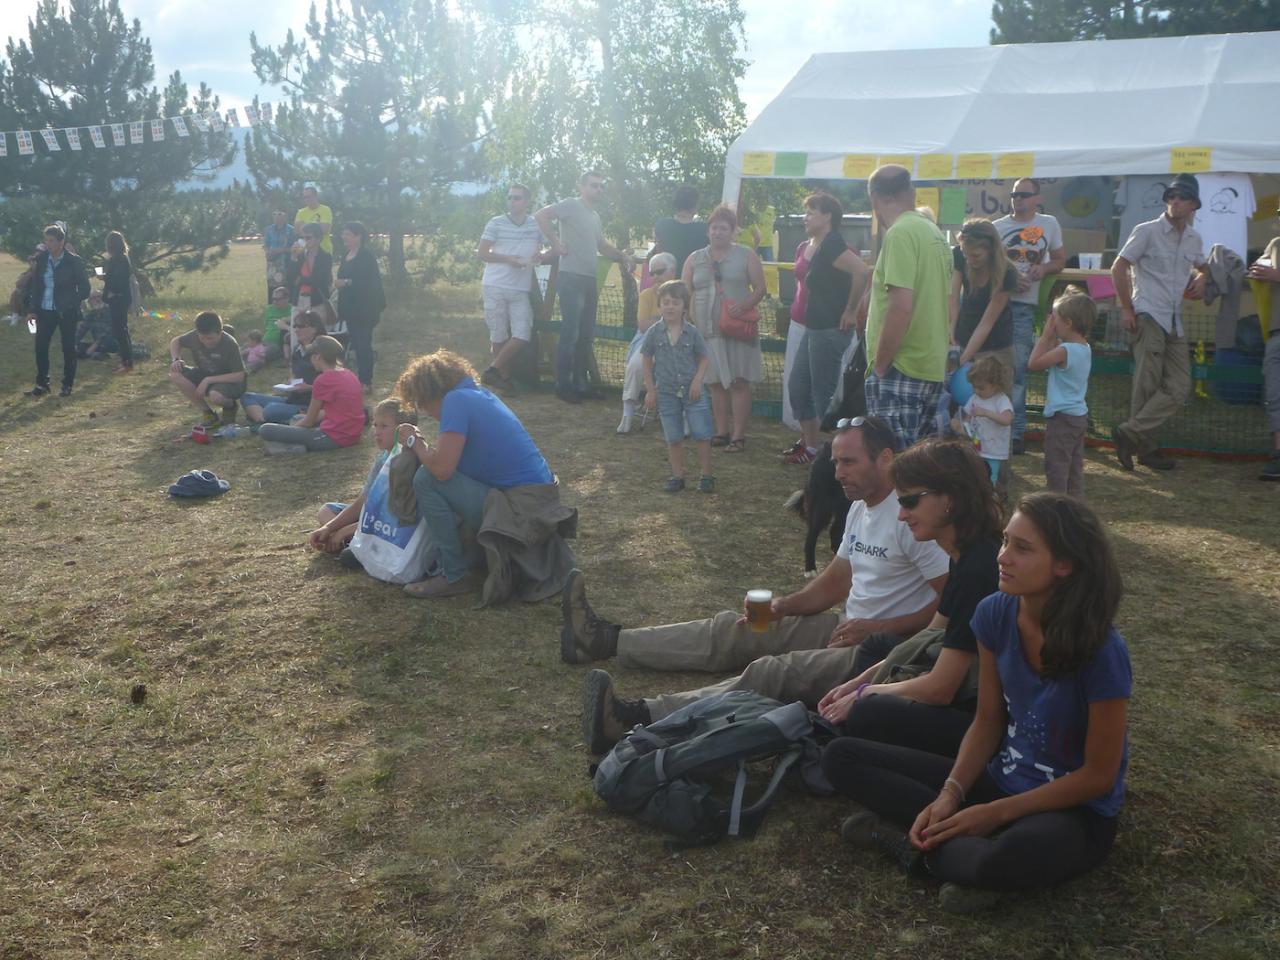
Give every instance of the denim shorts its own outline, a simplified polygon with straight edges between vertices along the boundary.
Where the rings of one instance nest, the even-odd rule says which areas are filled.
[[[705,385],[697,402],[690,402],[672,393],[658,392],[657,403],[665,441],[669,444],[681,442],[685,439],[685,423],[687,418],[690,437],[696,441],[709,440],[714,434],[711,408],[708,394]]]

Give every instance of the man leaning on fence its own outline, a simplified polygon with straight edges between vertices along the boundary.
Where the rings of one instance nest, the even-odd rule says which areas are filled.
[[[1132,334],[1134,366],[1130,417],[1115,428],[1116,455],[1124,470],[1133,470],[1135,461],[1154,470],[1172,470],[1177,464],[1159,451],[1154,434],[1183,405],[1191,386],[1189,347],[1182,315],[1183,298],[1200,299],[1203,295],[1206,266],[1202,239],[1190,224],[1201,205],[1198,180],[1191,174],[1176,174],[1162,196],[1167,210],[1157,219],[1136,225],[1116,259],[1111,270],[1124,327]]]
[[[548,205],[537,212],[535,218],[543,236],[552,239],[552,253],[560,257],[557,285],[562,320],[556,359],[557,386],[556,395],[565,402],[577,403],[588,396],[587,379],[591,360],[598,301],[597,252],[621,264],[623,269],[630,271],[634,268],[633,260],[604,239],[601,219],[595,208],[603,196],[605,181],[603,175],[588,170],[579,179],[579,196]],[[552,226],[553,221],[558,225],[558,233]]]

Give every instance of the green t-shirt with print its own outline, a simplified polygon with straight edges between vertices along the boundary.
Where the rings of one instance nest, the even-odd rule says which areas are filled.
[[[866,335],[868,366],[873,364],[888,308],[889,287],[907,288],[913,291],[912,319],[892,364],[899,372],[915,379],[936,382],[944,381],[949,340],[948,325],[949,298],[952,268],[952,253],[944,237],[937,227],[913,210],[902,214],[886,233],[875,266]]]

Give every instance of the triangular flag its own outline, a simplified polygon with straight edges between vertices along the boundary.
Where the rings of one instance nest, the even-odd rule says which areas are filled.
[[[33,140],[30,132],[25,130],[18,130],[16,133],[19,152],[22,155],[30,155],[34,153]]]
[[[101,149],[106,146],[101,126],[89,126],[90,137],[95,147]]]
[[[181,139],[189,136],[189,131],[182,115],[171,118],[176,132]]]
[[[260,118],[263,123],[272,123],[272,104],[268,102],[262,104],[260,112]]]
[[[144,125],[142,121],[134,121],[129,123],[129,137],[131,145],[137,145],[144,142]]]
[[[125,137],[123,124],[116,123],[111,125],[110,129],[112,134],[113,145],[117,147],[125,146]]]
[[[79,131],[79,128],[68,128],[64,130],[69,146],[72,151],[79,151],[82,149]]]
[[[152,119],[150,122],[152,141],[162,141],[165,139],[164,128],[164,123],[163,119]]]
[[[60,151],[61,149],[56,136],[56,131],[52,129],[46,128],[39,131],[48,149],[52,152]]]
[[[251,126],[257,125],[258,117],[257,111],[253,105],[245,105],[245,115],[247,123]]]
[[[7,133],[4,132],[0,132],[0,158],[7,157],[8,153],[7,140]]]
[[[208,133],[209,125],[207,118],[199,114],[193,114],[190,119],[199,133]]]
[[[237,108],[230,108],[227,114],[227,119],[228,125],[234,128],[239,128],[240,124],[237,111]]]

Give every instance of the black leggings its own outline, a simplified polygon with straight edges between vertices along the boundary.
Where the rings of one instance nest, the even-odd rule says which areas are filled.
[[[973,718],[972,712],[949,706],[928,705],[890,694],[875,694],[854,703],[843,725],[843,733],[850,737],[910,748],[954,759]]]
[[[117,342],[122,364],[128,367],[133,366],[133,358],[132,345],[128,327],[128,314],[129,304],[122,297],[113,297],[108,303],[112,327],[113,335]]]
[[[925,861],[931,874],[942,881],[995,890],[1013,890],[1053,885],[1085,873],[1104,860],[1114,842],[1116,821],[1082,806],[1023,817],[988,837],[956,837],[926,855]],[[909,828],[920,811],[936,799],[952,767],[953,759],[923,751],[845,736],[832,742],[824,751],[821,767],[835,789],[905,830]],[[1008,796],[985,771],[968,792],[967,804],[987,803]]]

